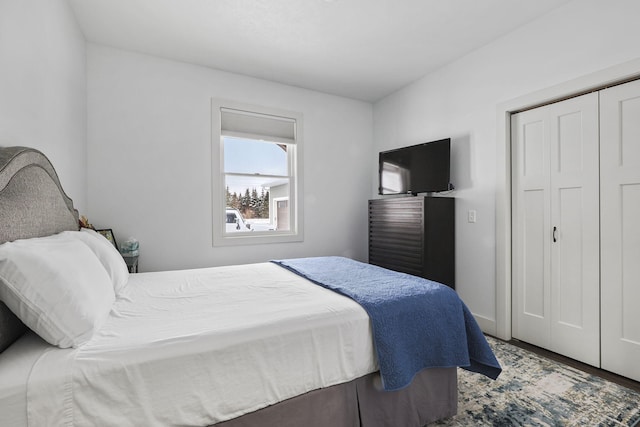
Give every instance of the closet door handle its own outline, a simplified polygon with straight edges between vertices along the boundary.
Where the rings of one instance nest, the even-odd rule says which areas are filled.
[[[557,242],[557,227],[556,228],[554,225],[552,234],[553,242]]]

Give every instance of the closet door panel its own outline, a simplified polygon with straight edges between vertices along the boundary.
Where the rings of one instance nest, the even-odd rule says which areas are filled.
[[[599,236],[599,176],[598,172],[599,156],[598,93],[592,93],[549,105],[550,135],[550,180],[552,240],[551,249],[551,350],[595,366],[600,366],[600,341]]]
[[[640,298],[640,83],[635,81],[601,91],[601,201],[602,205],[601,220],[601,267],[602,271],[601,294],[602,318],[602,367],[640,382],[640,312],[638,305]]]
[[[540,190],[533,190],[524,192],[525,202],[523,243],[524,251],[524,259],[523,272],[524,278],[523,311],[525,315],[544,319],[547,313],[545,298],[546,293],[544,284],[545,280],[545,236],[544,211],[544,192]]]
[[[622,172],[628,171],[632,173],[636,171],[640,166],[640,145],[638,142],[638,137],[640,133],[640,98],[635,94],[631,93],[627,95],[622,95],[625,99],[620,99],[618,108],[620,131],[620,137],[619,141],[620,147],[620,165],[622,168]],[[624,85],[616,88],[619,90],[626,92],[628,87]],[[628,85],[638,85],[638,82],[633,82]],[[613,87],[610,92],[614,89]]]
[[[562,104],[550,107],[557,116],[557,144],[556,163],[557,167],[556,171],[566,177],[570,174],[576,174],[580,177],[585,170],[582,128],[586,125],[583,121],[584,115],[580,105],[576,105],[567,112],[562,111]],[[573,102],[573,100],[564,102]]]
[[[581,253],[584,242],[582,237],[584,220],[582,213],[582,189],[568,188],[559,191],[560,212],[558,222],[559,232],[556,243],[561,242],[558,246],[558,261],[561,266],[558,271],[557,289],[554,293],[556,298],[555,302],[557,309],[556,321],[568,327],[581,328],[584,324],[583,302],[585,297],[583,285],[585,279],[583,275],[584,266],[582,257],[575,255]]]
[[[622,240],[621,244],[622,256],[622,269],[621,286],[623,299],[621,312],[622,322],[622,339],[629,343],[640,345],[640,311],[638,305],[640,301],[640,226],[638,222],[640,217],[640,184],[631,184],[622,186],[621,208],[622,214]],[[640,359],[635,360],[640,364]]]
[[[513,204],[512,215],[514,247],[512,308],[513,314],[513,337],[546,348],[550,346],[550,235],[548,231],[550,226],[549,167],[548,127],[544,109],[535,109],[512,116],[513,163],[514,167],[513,180]]]
[[[598,94],[589,94],[575,98],[512,115],[512,180],[514,257],[513,264],[513,337],[596,366],[600,365],[599,316],[599,265]]]
[[[542,180],[544,186],[547,180],[548,167],[548,161],[546,158],[548,155],[548,146],[545,146],[545,138],[546,129],[542,112],[533,111],[522,113],[516,122],[516,126],[522,126],[519,131],[522,150],[521,151],[522,156],[519,160],[522,166],[522,176],[525,180]]]

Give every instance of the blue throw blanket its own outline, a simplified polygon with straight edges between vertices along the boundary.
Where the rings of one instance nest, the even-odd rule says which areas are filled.
[[[273,262],[319,285],[352,298],[366,310],[372,322],[373,335],[381,376],[385,390],[397,390],[408,386],[416,374],[424,368],[458,366],[496,379],[501,372],[501,368],[470,311],[451,288],[422,278],[339,257],[320,257],[282,260],[277,260]]]

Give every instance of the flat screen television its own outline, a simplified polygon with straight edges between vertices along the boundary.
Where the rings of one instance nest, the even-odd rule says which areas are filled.
[[[412,194],[447,191],[452,188],[450,184],[450,138],[404,147],[379,153],[379,195],[402,194]]]

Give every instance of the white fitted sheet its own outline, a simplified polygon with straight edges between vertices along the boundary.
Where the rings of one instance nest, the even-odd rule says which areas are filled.
[[[20,426],[27,425],[27,384],[32,367],[40,357],[51,346],[30,330],[14,343],[10,347],[0,354],[0,426]]]
[[[318,286],[272,263],[169,272],[132,274],[127,285],[127,298],[118,300],[104,326],[88,343],[77,349],[58,349],[50,346],[33,366],[28,386],[28,420],[30,426],[53,425],[116,425],[120,426],[187,425],[206,425],[230,419],[312,390],[348,381],[377,370],[369,319],[365,311],[350,299]]]

